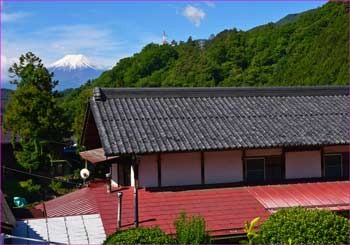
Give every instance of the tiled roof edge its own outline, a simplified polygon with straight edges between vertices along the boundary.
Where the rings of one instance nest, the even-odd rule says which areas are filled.
[[[322,96],[345,95],[349,95],[349,86],[295,86],[293,87],[208,87],[178,88],[100,88],[96,87],[93,94],[95,101],[104,100],[107,98],[129,98],[152,97],[241,97],[264,96]]]

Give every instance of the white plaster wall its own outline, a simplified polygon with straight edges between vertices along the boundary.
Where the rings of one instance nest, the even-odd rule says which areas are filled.
[[[242,151],[222,151],[220,152],[205,152],[204,155],[205,177],[205,184],[220,183],[238,182],[243,180]]]
[[[200,152],[195,152],[193,153],[175,153],[163,154],[161,155],[162,159],[161,164],[161,174],[162,186],[175,186],[188,185],[201,184],[201,171]]]
[[[129,167],[131,168],[130,173],[130,184],[131,186],[135,186],[134,175],[134,171],[132,165]]]
[[[286,172],[286,179],[299,178],[321,177],[321,155],[320,151],[305,151],[301,152],[286,152],[285,156]]]
[[[247,157],[264,156],[271,156],[282,155],[282,149],[280,148],[270,148],[266,149],[250,149],[245,151],[245,156]]]
[[[112,186],[117,187],[118,185],[118,165],[116,164],[111,164],[112,168],[112,174],[111,176],[112,180],[111,182]]]
[[[338,145],[334,146],[327,146],[323,148],[323,152],[326,153],[334,153],[349,152],[350,150],[350,146],[348,145]]]
[[[139,170],[139,186],[142,187],[157,187],[158,185],[158,176],[157,159],[157,155],[148,155],[146,156],[142,156],[140,161]]]

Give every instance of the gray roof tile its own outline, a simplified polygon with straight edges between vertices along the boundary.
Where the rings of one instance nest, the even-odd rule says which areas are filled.
[[[319,87],[225,88],[148,88],[94,89],[95,96],[89,99],[90,105],[106,155],[115,155],[127,153],[145,154],[159,152],[190,151],[287,146],[337,144],[349,144],[349,122],[348,105],[350,104],[349,87],[345,86],[321,86]]]

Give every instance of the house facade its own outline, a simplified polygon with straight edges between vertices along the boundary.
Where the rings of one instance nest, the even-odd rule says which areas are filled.
[[[112,185],[117,186],[134,186],[136,178],[139,187],[156,188],[186,186],[200,186],[225,184],[246,185],[287,183],[291,182],[337,180],[349,179],[349,117],[348,113],[349,97],[349,88],[345,86],[327,86],[319,87],[232,88],[207,88],[105,89],[95,88],[94,95],[90,100],[83,133],[82,144],[91,150],[98,149],[103,151],[105,159],[118,156],[111,165]],[[132,168],[137,157],[137,176]]]
[[[206,220],[206,229],[213,239],[241,239],[245,236],[244,223],[258,217],[262,223],[274,212],[281,208],[298,206],[339,211],[350,211],[349,153],[350,133],[349,107],[350,101],[349,86],[326,86],[321,87],[231,88],[146,88],[94,89],[93,97],[89,99],[84,125],[81,143],[87,149],[79,154],[96,168],[105,169],[106,179],[88,179],[88,185],[76,191],[35,206],[48,220],[66,222],[77,219],[81,220],[93,218],[98,224],[99,231],[84,232],[87,223],[76,228],[91,242],[103,240],[118,229],[128,229],[136,226],[159,227],[168,234],[175,234],[173,222],[183,209],[190,215],[200,215]],[[36,220],[27,220],[25,224],[35,230]],[[64,239],[72,236],[68,232]]]

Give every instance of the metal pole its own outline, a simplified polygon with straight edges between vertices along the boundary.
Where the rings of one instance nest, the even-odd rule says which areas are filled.
[[[134,195],[134,219],[135,217],[134,221],[135,227],[138,227],[139,223],[138,218],[138,189],[137,191],[138,187],[136,186],[136,182],[135,180]]]
[[[109,173],[106,174],[107,186],[107,193],[111,193],[111,188],[112,190],[111,185],[111,174]]]
[[[118,192],[118,211],[117,218],[118,224],[118,228],[121,228],[122,220],[121,221],[122,217],[122,198],[123,194],[122,192]]]
[[[134,173],[134,223],[135,227],[138,227],[139,225],[138,205],[138,168],[138,167],[140,159],[139,157],[135,155],[133,161],[132,165]]]

